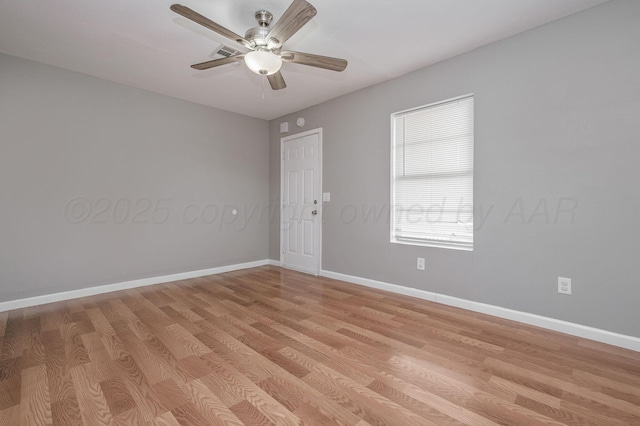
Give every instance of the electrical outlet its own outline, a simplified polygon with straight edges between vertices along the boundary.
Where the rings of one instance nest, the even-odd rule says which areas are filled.
[[[425,270],[425,259],[423,258],[418,257],[417,260],[417,269],[420,270]]]
[[[558,277],[558,293],[571,295],[572,294],[571,283],[571,278]]]

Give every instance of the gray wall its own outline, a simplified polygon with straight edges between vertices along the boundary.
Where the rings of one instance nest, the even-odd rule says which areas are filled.
[[[149,277],[264,259],[268,256],[268,216],[260,216],[268,201],[268,122],[197,105],[5,55],[0,56],[0,301]],[[239,213],[234,219],[230,212],[225,206],[235,206]]]
[[[633,0],[608,3],[410,74],[271,121],[270,126],[270,198],[276,205],[279,197],[279,122],[289,121],[291,127],[299,115],[307,119],[303,129],[324,128],[324,191],[331,191],[331,202],[325,205],[323,236],[323,269],[446,294],[640,337],[640,281],[637,276],[640,198],[640,24],[640,2]],[[476,112],[475,167],[475,250],[469,252],[391,244],[388,239],[390,113],[474,92]],[[270,229],[270,258],[280,258],[277,208]],[[573,278],[573,296],[557,294],[557,276]],[[364,216],[362,209],[384,211],[378,220]],[[417,256],[426,257],[427,271],[416,271]],[[361,210],[354,220],[354,208]]]

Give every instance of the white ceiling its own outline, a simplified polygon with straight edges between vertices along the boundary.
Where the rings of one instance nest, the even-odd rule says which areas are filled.
[[[265,78],[251,73],[242,62],[205,71],[191,70],[190,64],[206,61],[220,42],[236,48],[234,43],[170,11],[172,0],[0,0],[0,52],[25,58],[182,99],[263,119],[271,119],[398,76],[604,2],[609,0],[310,0],[318,10],[317,16],[284,44],[286,49],[344,58],[350,62],[345,72],[340,73],[289,63],[284,63],[282,71],[288,87],[276,92],[271,90]],[[176,0],[241,35],[256,23],[253,17],[255,11],[264,8],[272,12],[276,21],[289,5],[289,0]]]

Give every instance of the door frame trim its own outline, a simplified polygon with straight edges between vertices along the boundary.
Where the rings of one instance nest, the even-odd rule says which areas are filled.
[[[285,268],[292,269],[318,276],[322,270],[322,251],[323,247],[322,243],[323,205],[322,197],[323,191],[323,128],[319,127],[311,130],[283,137],[280,140],[280,186],[279,215],[280,239],[279,243],[280,261],[280,265]],[[285,142],[307,136],[313,134],[318,134],[319,168],[319,188],[317,224],[319,227],[318,238],[316,242],[317,246],[318,262],[317,268],[313,270],[305,268],[286,266],[284,260],[284,229],[282,221],[282,216],[284,197],[284,146]]]

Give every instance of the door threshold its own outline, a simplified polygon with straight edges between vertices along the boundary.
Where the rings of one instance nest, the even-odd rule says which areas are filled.
[[[319,271],[302,267],[296,266],[297,265],[292,265],[282,264],[283,268],[292,270],[316,276],[319,276]]]

